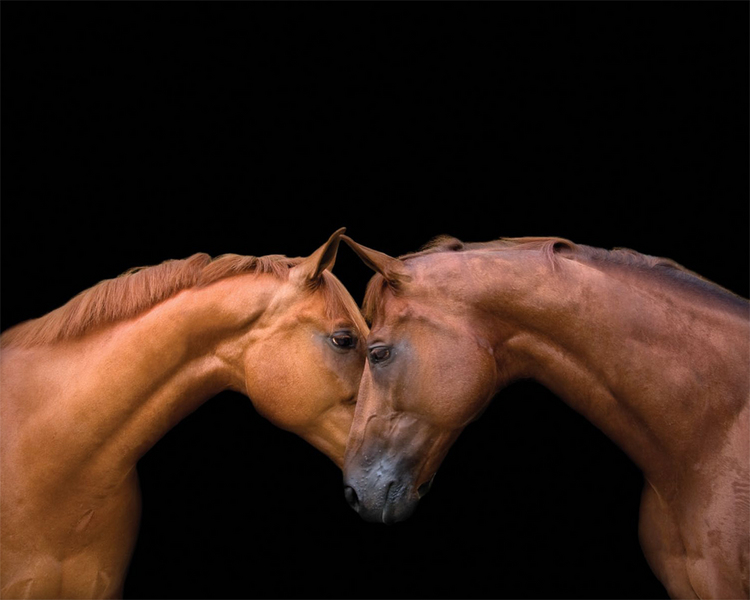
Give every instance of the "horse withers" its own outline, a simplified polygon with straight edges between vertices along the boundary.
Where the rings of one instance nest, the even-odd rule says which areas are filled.
[[[750,548],[750,410],[748,405],[750,346],[748,302],[670,261],[623,250],[604,251],[557,238],[522,238],[467,245],[454,238],[441,237],[422,251],[396,259],[343,238],[377,274],[368,285],[363,308],[371,325],[368,353],[345,460],[345,496],[354,509],[366,520],[392,522],[408,518],[427,489],[449,448],[467,424],[478,417],[496,393],[511,382],[525,377],[540,382],[607,434],[640,467],[644,475],[639,530],[641,545],[651,567],[672,597],[748,597],[748,567]]]
[[[116,279],[103,281],[45,316],[22,324],[2,334],[1,345],[0,596],[7,598],[120,597],[138,529],[141,503],[135,464],[163,435],[206,400],[227,388],[248,395],[257,411],[277,426],[298,434],[341,466],[365,356],[362,342],[368,330],[354,300],[331,272],[343,228],[307,258],[226,255],[212,259],[204,254],[132,271]]]

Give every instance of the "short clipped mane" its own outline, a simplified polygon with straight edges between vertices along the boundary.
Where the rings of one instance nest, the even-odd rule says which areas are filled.
[[[40,318],[25,322],[3,333],[0,339],[0,345],[29,347],[78,337],[97,327],[134,317],[185,289],[206,286],[221,279],[245,273],[270,274],[283,279],[288,276],[289,269],[300,262],[302,258],[290,258],[280,255],[258,257],[227,254],[212,259],[208,254],[198,253],[181,260],[169,260],[155,266],[132,268],[116,278],[105,280],[80,293],[64,305]]]
[[[565,239],[554,237],[535,237],[503,238],[493,241],[481,243],[465,243],[454,237],[446,235],[440,235],[427,243],[417,252],[399,257],[403,260],[440,252],[459,252],[465,250],[491,250],[514,249],[541,250],[551,261],[555,252],[563,248],[574,250],[579,246]]]
[[[453,236],[441,235],[424,245],[419,251],[401,256],[400,259],[405,261],[437,253],[475,251],[538,250],[545,256],[554,270],[560,255],[566,258],[598,265],[602,267],[625,268],[636,272],[658,277],[666,282],[682,286],[724,303],[725,305],[747,311],[747,301],[718,285],[683,267],[671,259],[649,256],[629,249],[621,248],[607,250],[589,246],[576,244],[564,238],[550,237],[535,237],[501,238],[494,241],[478,243],[465,243]],[[371,281],[367,288],[363,305],[363,311],[369,322],[382,301],[382,297],[387,287],[382,277],[376,275]]]

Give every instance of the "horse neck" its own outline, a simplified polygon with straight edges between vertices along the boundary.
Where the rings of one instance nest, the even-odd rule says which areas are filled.
[[[66,453],[71,466],[80,461],[93,462],[110,472],[129,471],[143,454],[170,429],[209,398],[226,389],[244,390],[242,355],[239,348],[244,347],[252,322],[262,314],[278,284],[268,276],[243,275],[215,283],[205,288],[186,290],[136,318],[108,326],[77,339],[25,350],[9,348],[3,357],[4,381],[16,376],[25,383],[10,387],[19,390],[16,398],[4,398],[4,404],[14,403],[13,420],[20,424],[27,419],[48,433],[44,438],[61,440],[61,456]]]
[[[676,287],[663,285],[636,272],[606,272],[586,263],[557,258],[553,269],[547,257],[528,252],[494,258],[490,269],[484,261],[481,280],[482,314],[493,315],[483,323],[493,331],[499,371],[503,375],[498,387],[515,378],[532,378],[546,386],[608,435],[637,463],[651,481],[674,479],[675,468],[698,461],[709,443],[718,443],[728,423],[732,423],[747,402],[749,334],[747,315],[722,309],[692,293],[681,294]],[[698,440],[695,431],[704,432]]]

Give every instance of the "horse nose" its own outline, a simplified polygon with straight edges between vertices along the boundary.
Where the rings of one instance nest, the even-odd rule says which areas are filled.
[[[420,499],[424,497],[430,489],[432,484],[432,480],[430,480],[420,485],[417,491],[418,498]]]
[[[351,486],[345,485],[344,488],[344,492],[345,498],[350,507],[359,513],[359,505],[360,507],[359,499],[355,490]]]

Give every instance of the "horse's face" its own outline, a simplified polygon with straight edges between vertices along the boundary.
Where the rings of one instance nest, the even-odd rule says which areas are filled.
[[[372,329],[367,341],[368,363],[363,373],[344,466],[345,493],[350,504],[366,520],[388,522],[403,520],[413,512],[420,497],[425,494],[439,466],[452,444],[466,425],[477,417],[489,402],[495,390],[495,363],[490,347],[473,333],[471,315],[434,288],[421,273],[394,293],[378,278],[374,284],[383,286],[372,314]],[[383,269],[386,279],[393,274]]]
[[[275,425],[298,434],[342,466],[346,443],[353,415],[357,392],[365,359],[365,341],[368,329],[355,302],[343,286],[330,272],[307,259],[291,269],[288,279],[275,289],[270,303],[253,330],[252,338],[244,351],[245,388],[256,409]],[[332,259],[323,264],[330,267]]]
[[[408,296],[388,297],[374,318],[373,328],[368,340],[368,363],[364,371],[347,451],[344,473],[348,500],[364,519],[377,521],[392,522],[407,518],[428,488],[444,456],[463,428],[477,417],[489,400],[494,389],[494,364],[490,353],[471,335],[462,319]]]

